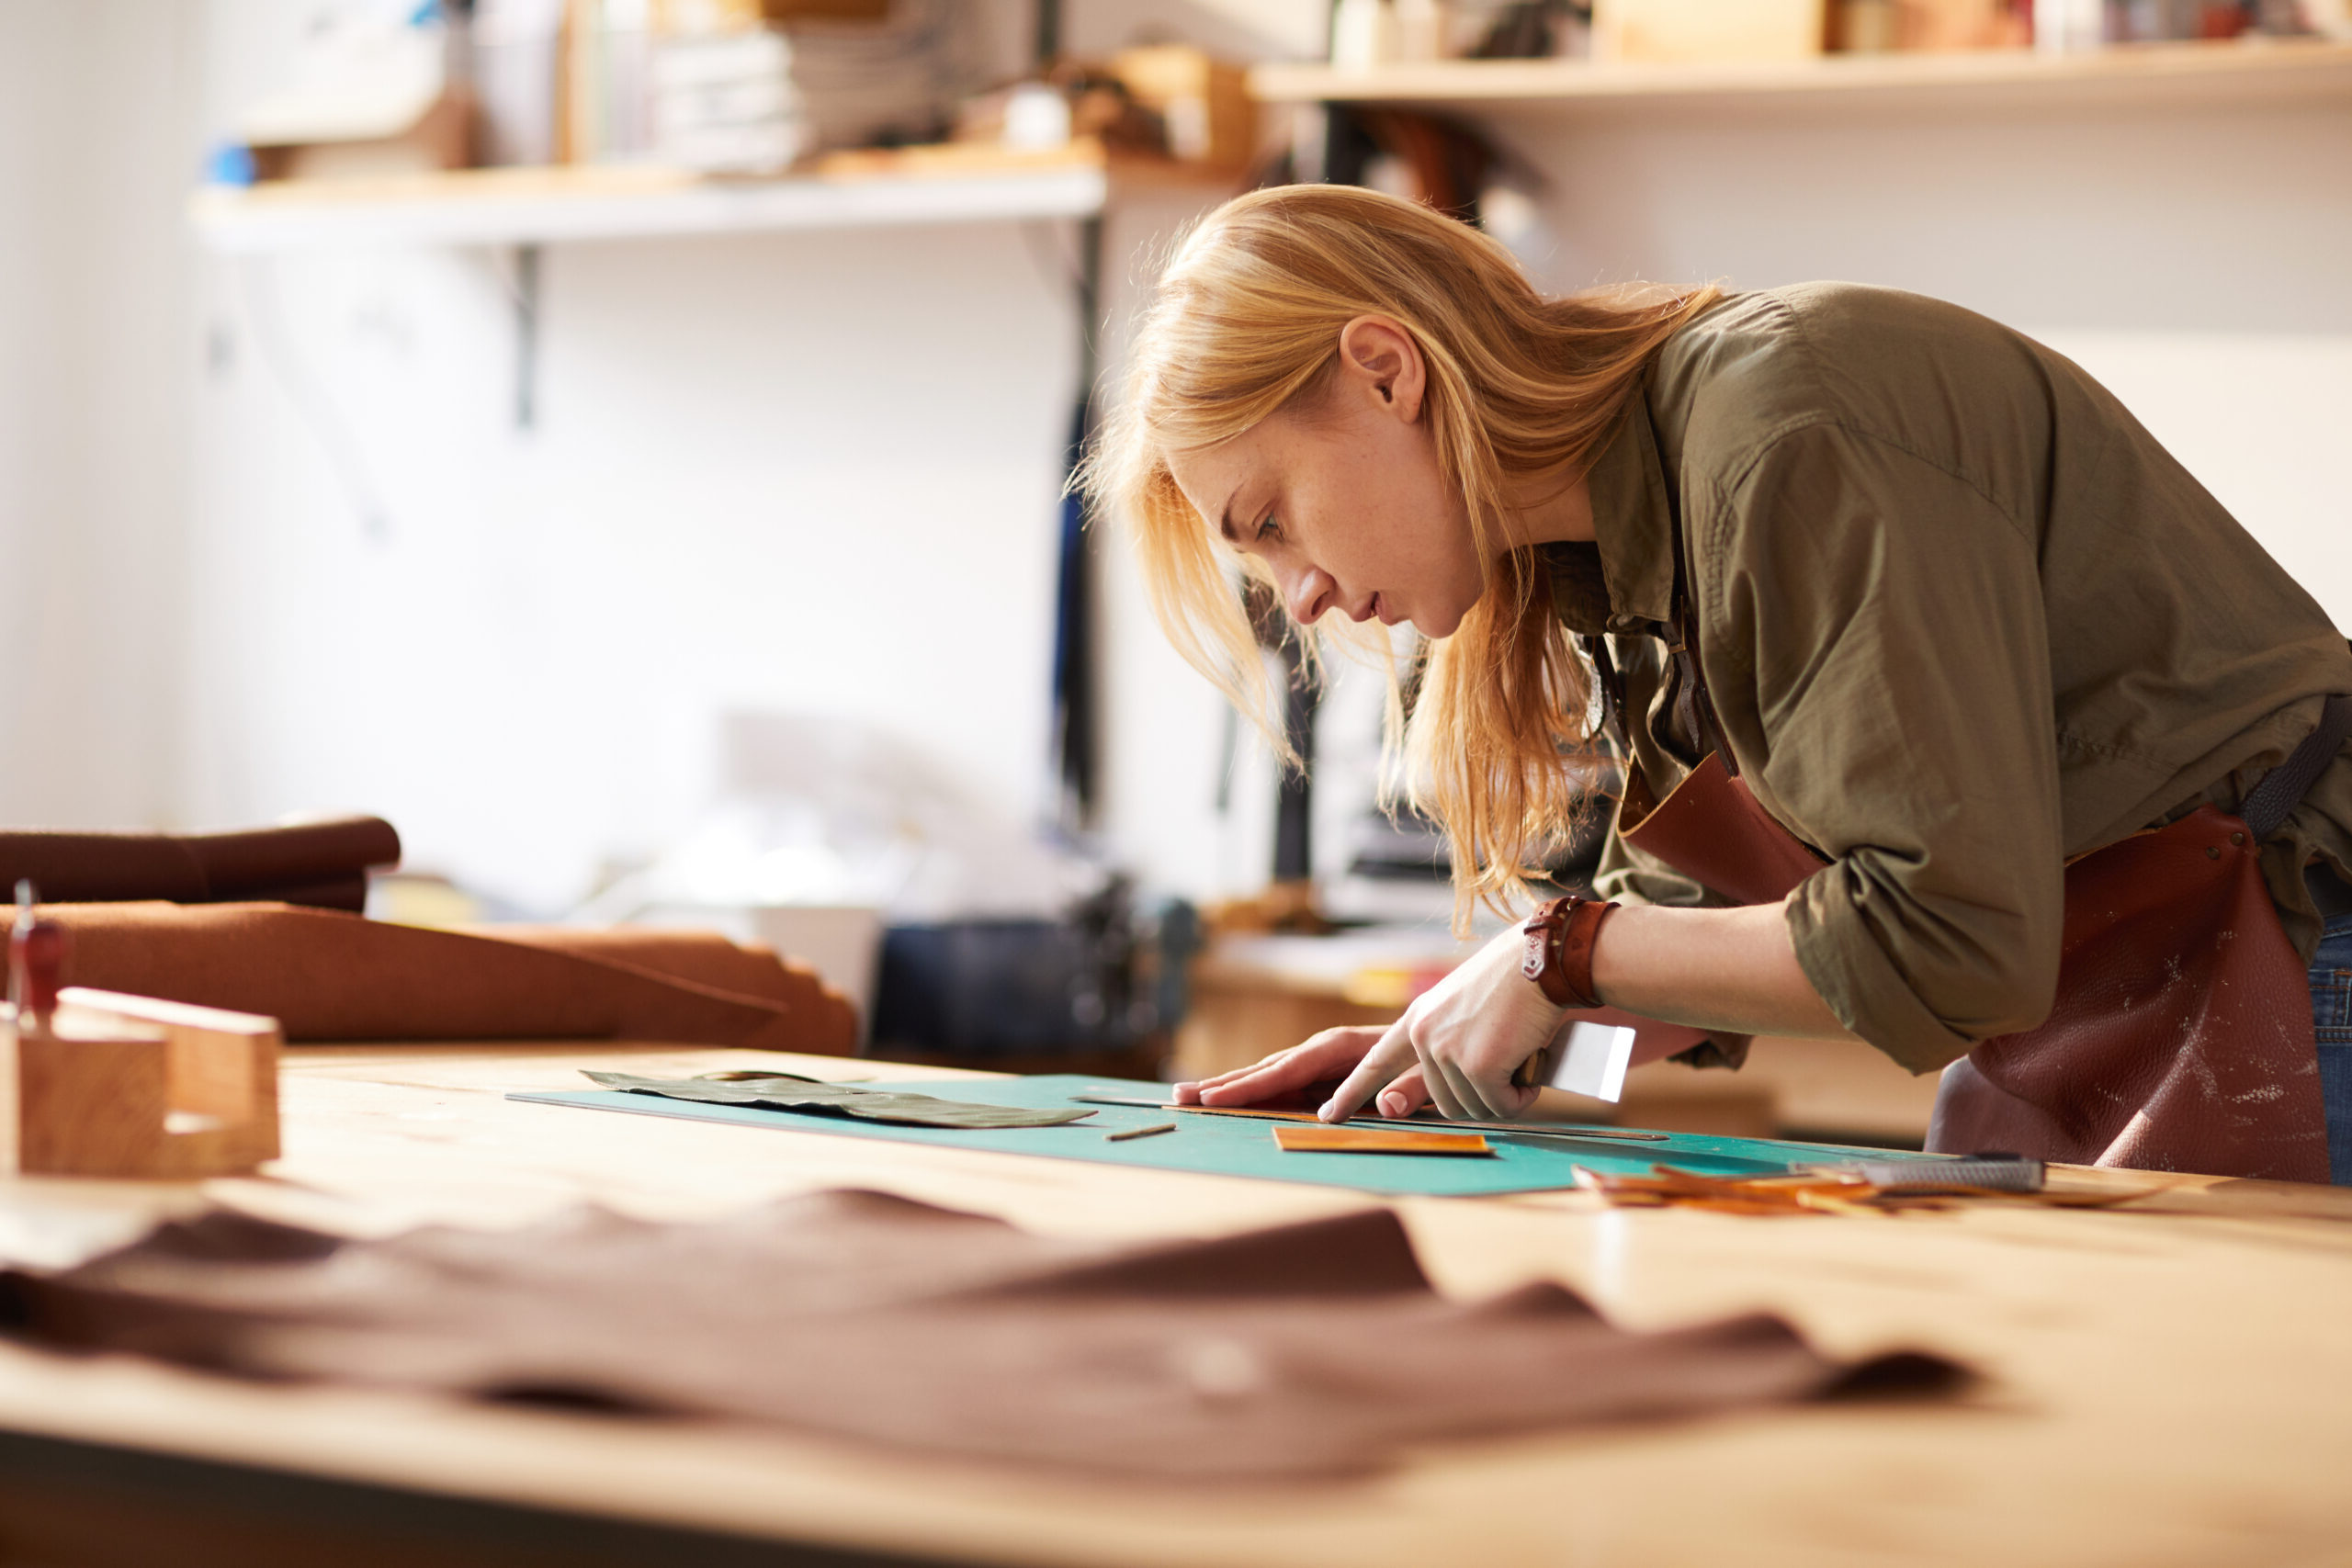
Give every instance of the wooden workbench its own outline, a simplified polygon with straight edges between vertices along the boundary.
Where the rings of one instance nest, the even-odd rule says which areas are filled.
[[[1625,1325],[1654,1327],[1758,1306],[1783,1313],[1833,1354],[1929,1345],[1981,1368],[1985,1386],[1957,1404],[1821,1407],[1439,1450],[1373,1483],[1240,1492],[1136,1486],[990,1468],[745,1429],[487,1408],[383,1393],[245,1385],[121,1359],[76,1361],[0,1344],[0,1562],[152,1564],[752,1562],[1733,1564],[2318,1564],[2352,1541],[2352,1196],[2326,1190],[2087,1174],[2143,1194],[2120,1209],[2064,1212],[2004,1206],[1904,1217],[1745,1219],[1683,1211],[1608,1211],[1584,1194],[1396,1204],[1440,1288],[1474,1296],[1539,1276],[1560,1278]],[[779,1058],[736,1052],[447,1046],[299,1051],[285,1071],[286,1156],[262,1177],[180,1190],[27,1180],[0,1185],[0,1255],[53,1262],[131,1234],[155,1215],[210,1201],[358,1234],[428,1222],[510,1226],[585,1199],[646,1216],[703,1217],[808,1189],[854,1184],[993,1213],[1042,1231],[1111,1236],[1201,1235],[1342,1212],[1371,1201],[1348,1192],[513,1103],[504,1089],[573,1085],[581,1064],[673,1074]],[[934,1076],[877,1064],[786,1058],[817,1073]]]

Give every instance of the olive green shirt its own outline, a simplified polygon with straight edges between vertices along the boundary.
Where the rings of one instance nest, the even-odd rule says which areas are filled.
[[[2323,610],[2111,396],[2063,356],[1966,310],[1892,290],[1818,283],[1730,297],[1675,336],[1649,369],[1642,395],[1589,473],[1596,542],[1545,547],[1556,611],[1571,631],[1607,636],[1627,685],[1627,728],[1634,757],[1661,795],[1698,760],[1697,737],[1678,733],[1661,636],[1671,618],[1677,518],[1688,541],[1701,669],[1728,749],[1760,805],[1827,862],[1790,897],[1786,915],[1803,971],[1846,1026],[1916,1072],[1938,1069],[1985,1038],[2037,1025],[2052,1007],[2059,965],[2064,862],[2211,802],[2226,808],[2316,726],[2324,695],[2352,690],[2352,651]],[[2352,751],[2346,752],[2265,848],[2262,864],[2289,934],[2308,960],[2320,931],[2300,869],[2315,855],[2352,870]],[[1721,901],[1611,834],[1599,880],[1605,895],[1668,905]]]

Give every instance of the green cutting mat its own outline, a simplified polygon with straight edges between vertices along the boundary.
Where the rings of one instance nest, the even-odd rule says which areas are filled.
[[[1274,1122],[1121,1106],[1098,1106],[1089,1119],[1059,1126],[995,1130],[954,1130],[887,1124],[826,1114],[688,1101],[622,1091],[510,1092],[508,1100],[829,1134],[1089,1161],[1103,1164],[1345,1187],[1381,1194],[1487,1195],[1570,1188],[1578,1165],[1604,1173],[1645,1174],[1658,1162],[1710,1177],[1781,1175],[1798,1167],[1844,1159],[1907,1157],[1886,1150],[1678,1134],[1660,1143],[1577,1142],[1488,1133],[1491,1158],[1283,1152],[1273,1141]],[[965,1100],[1030,1108],[1064,1107],[1081,1092],[1132,1097],[1162,1095],[1167,1085],[1052,1074],[1023,1077],[894,1083],[889,1086]],[[1176,1132],[1126,1141],[1106,1141],[1107,1133],[1174,1121]]]

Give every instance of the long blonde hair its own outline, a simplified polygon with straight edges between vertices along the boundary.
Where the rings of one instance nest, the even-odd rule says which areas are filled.
[[[1409,720],[1391,696],[1390,778],[1444,828],[1452,852],[1459,924],[1478,900],[1505,910],[1526,897],[1536,861],[1568,832],[1591,752],[1589,671],[1553,614],[1546,576],[1530,551],[1504,551],[1499,525],[1515,483],[1550,476],[1572,483],[1611,435],[1651,357],[1676,331],[1720,298],[1719,290],[1608,289],[1553,299],[1538,295],[1506,249],[1480,232],[1420,205],[1358,187],[1302,184],[1250,192],[1210,213],[1177,247],[1143,315],[1121,393],[1080,480],[1101,513],[1129,520],[1154,613],[1175,649],[1258,724],[1278,753],[1295,761],[1271,716],[1264,663],[1209,527],[1176,487],[1166,455],[1216,446],[1317,394],[1334,373],[1341,328],[1360,315],[1389,316],[1413,336],[1426,365],[1423,411],[1446,477],[1462,491],[1487,586],[1453,636],[1431,642]]]

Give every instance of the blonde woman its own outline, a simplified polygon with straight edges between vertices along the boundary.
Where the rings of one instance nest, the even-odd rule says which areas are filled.
[[[1104,513],[1130,521],[1158,617],[1178,649],[1251,715],[1266,712],[1260,663],[1227,575],[1232,558],[1272,582],[1298,626],[1409,622],[1430,640],[1419,695],[1397,741],[1415,800],[1444,827],[1461,901],[1524,907],[1530,868],[1565,833],[1602,748],[1618,750],[1627,776],[1593,899],[1548,901],[1381,1030],[1340,1030],[1181,1093],[1209,1104],[1241,1104],[1342,1078],[1320,1111],[1511,1118],[1533,1102],[1528,1069],[1568,1021],[1603,1006],[1644,1020],[1652,1053],[1687,1043],[1735,1066],[1753,1035],[1845,1039],[1943,1078],[1930,1147],[2327,1181],[2352,1176],[2352,651],[2321,609],[2107,392],[2059,355],[1959,308],[1893,291],[1827,283],[1729,296],[1709,287],[1541,297],[1498,245],[1424,208],[1356,188],[1290,186],[1238,197],[1203,221],[1165,268],[1087,482]]]

